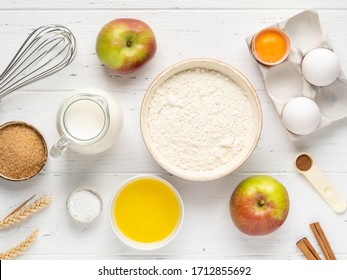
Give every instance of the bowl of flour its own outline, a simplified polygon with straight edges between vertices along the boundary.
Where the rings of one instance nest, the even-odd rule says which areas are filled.
[[[144,141],[150,153],[162,168],[175,175],[182,178],[195,181],[206,181],[220,178],[234,171],[247,160],[255,148],[260,136],[262,125],[262,111],[258,96],[254,88],[244,75],[233,67],[220,61],[209,59],[190,59],[178,63],[165,70],[151,83],[144,97],[141,108],[141,129]]]

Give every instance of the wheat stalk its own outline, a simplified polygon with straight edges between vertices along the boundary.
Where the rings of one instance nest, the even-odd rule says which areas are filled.
[[[0,260],[8,260],[12,259],[16,257],[29,247],[30,247],[37,237],[39,233],[39,230],[35,230],[31,235],[26,238],[26,239],[16,246],[2,253],[0,253]]]
[[[50,203],[52,199],[50,196],[44,195],[26,207],[14,212],[2,220],[0,222],[0,229],[12,226],[27,218],[37,212],[43,209],[50,204]]]

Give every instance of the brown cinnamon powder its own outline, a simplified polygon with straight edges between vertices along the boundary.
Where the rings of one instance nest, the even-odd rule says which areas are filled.
[[[306,171],[310,169],[312,165],[312,161],[310,157],[306,154],[301,154],[301,155],[297,157],[296,161],[296,165],[298,169],[302,171]]]
[[[47,159],[47,149],[46,144],[42,136],[34,127],[22,122],[10,122],[0,127],[0,174],[4,177],[11,180],[22,180],[30,178],[35,175],[41,170]]]

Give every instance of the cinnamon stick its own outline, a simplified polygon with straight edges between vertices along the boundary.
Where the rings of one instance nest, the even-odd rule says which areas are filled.
[[[309,225],[315,237],[319,244],[324,255],[327,260],[336,260],[336,257],[328,241],[324,232],[319,223],[320,222],[316,222]]]
[[[301,239],[296,243],[297,246],[302,252],[306,258],[306,259],[311,260],[321,260],[321,259],[317,252],[313,247],[306,237],[305,237]]]

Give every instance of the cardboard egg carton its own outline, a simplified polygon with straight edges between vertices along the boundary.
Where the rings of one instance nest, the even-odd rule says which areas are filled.
[[[321,113],[321,120],[319,125],[313,133],[325,127],[334,122],[347,117],[347,82],[343,71],[341,70],[338,78],[332,84],[322,87],[315,86],[307,82],[302,74],[301,67],[301,63],[304,56],[311,50],[318,48],[326,48],[334,51],[325,31],[322,29],[317,11],[313,9],[308,9],[288,19],[271,26],[282,29],[289,37],[291,42],[291,51],[287,59],[283,62],[274,66],[266,66],[256,61],[259,70],[268,93],[275,106],[280,117],[285,104],[293,98],[302,96],[307,97],[315,101],[319,108]],[[291,140],[297,140],[310,134],[302,135],[297,135],[292,133],[286,129],[288,135]],[[251,43],[252,39],[255,34],[246,38],[246,42],[253,58],[251,47]]]

